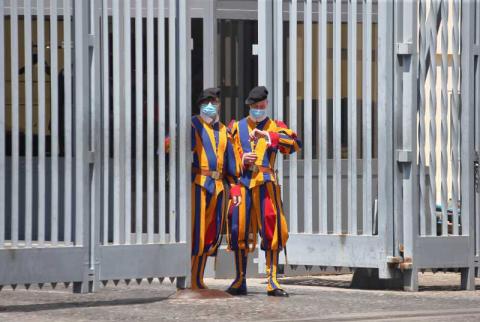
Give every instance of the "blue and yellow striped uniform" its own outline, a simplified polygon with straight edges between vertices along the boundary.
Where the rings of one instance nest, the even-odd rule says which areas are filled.
[[[225,180],[233,184],[239,172],[239,165],[229,132],[226,126],[218,121],[213,124],[206,123],[201,116],[193,116],[192,121],[192,139],[191,137],[193,155],[192,172],[192,258],[192,288],[204,288],[203,279],[203,273],[208,255],[215,255],[218,247],[227,209],[228,198],[226,192],[227,188]],[[207,176],[204,172],[213,174]],[[214,173],[220,176],[215,178]]]
[[[269,290],[279,283],[276,280],[276,264],[278,260],[278,252],[284,248],[288,239],[288,229],[282,206],[280,187],[277,182],[274,169],[277,153],[290,154],[300,150],[301,143],[296,134],[281,121],[274,121],[269,118],[257,123],[248,117],[233,124],[232,131],[233,142],[240,158],[245,153],[254,152],[258,155],[254,167],[246,168],[242,166],[241,173],[239,178],[242,201],[239,207],[231,207],[228,219],[227,236],[229,248],[235,251],[235,256],[237,271],[237,277],[231,287],[244,287],[245,281],[245,268],[248,252],[256,247],[257,231],[261,237],[261,248],[266,251],[269,280],[268,286]],[[269,133],[270,142],[264,138],[259,139],[255,142],[250,140],[250,133],[256,128]]]

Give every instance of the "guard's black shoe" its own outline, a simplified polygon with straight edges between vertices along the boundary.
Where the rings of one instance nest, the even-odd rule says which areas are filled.
[[[283,297],[289,297],[289,294],[285,291],[282,289],[277,289],[279,288],[267,292],[268,296]]]
[[[236,288],[230,287],[225,291],[231,295],[236,296],[240,296],[247,295],[247,290],[244,288]]]

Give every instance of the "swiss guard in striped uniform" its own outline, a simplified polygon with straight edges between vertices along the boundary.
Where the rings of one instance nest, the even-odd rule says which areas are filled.
[[[227,235],[229,248],[234,251],[236,271],[236,278],[227,291],[233,295],[247,295],[246,276],[246,270],[248,253],[254,250],[256,245],[257,233],[261,235],[261,249],[265,251],[268,283],[266,293],[270,296],[289,296],[281,287],[277,280],[277,271],[279,252],[285,248],[288,237],[288,230],[282,207],[280,188],[276,178],[275,163],[277,153],[290,154],[300,150],[301,144],[295,133],[282,122],[270,119],[266,114],[268,91],[264,86],[252,88],[246,101],[250,108],[249,116],[232,124],[232,135],[235,147],[241,158],[240,192],[242,203],[237,207],[231,207],[228,218]]]
[[[191,138],[193,155],[191,196],[192,204],[192,248],[191,267],[192,289],[202,289],[206,288],[203,281],[204,271],[208,256],[215,256],[221,240],[221,235],[227,211],[228,198],[226,181],[232,185],[231,194],[233,198],[232,202],[233,206],[240,204],[239,187],[234,184],[239,173],[239,158],[236,158],[236,152],[233,147],[230,134],[226,126],[219,121],[220,95],[220,88],[210,88],[204,90],[196,101],[200,108],[200,114],[192,118],[192,131]]]

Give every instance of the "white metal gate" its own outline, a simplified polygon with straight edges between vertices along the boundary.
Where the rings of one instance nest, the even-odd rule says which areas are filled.
[[[377,213],[393,214],[393,120],[391,95],[392,89],[392,47],[393,26],[390,24],[394,9],[389,2],[357,1],[292,1],[259,1],[259,81],[274,89],[272,111],[275,118],[286,120],[288,125],[298,131],[303,140],[303,152],[298,156],[293,155],[283,161],[284,204],[289,218],[290,238],[288,244],[288,263],[292,265],[378,268],[382,277],[392,276],[386,261],[393,255],[393,217]],[[282,25],[288,20],[288,36],[284,38]],[[288,94],[284,95],[284,83],[288,83]],[[284,65],[288,65],[288,72],[283,72]],[[289,97],[285,103],[283,97]]]
[[[74,282],[74,292],[91,292],[102,282],[137,279],[177,278],[177,287],[185,287],[188,283],[190,252],[189,239],[190,206],[189,191],[182,188],[190,185],[189,128],[190,113],[189,50],[189,26],[186,3],[182,1],[127,0],[117,1],[98,0],[82,1],[62,0],[16,1],[1,0],[0,5],[0,107],[0,286],[37,283]]]
[[[1,49],[0,76],[2,80],[0,88],[0,174],[0,285],[26,284],[27,289],[31,283],[74,282],[74,291],[88,288],[88,254],[90,217],[88,211],[89,195],[87,135],[88,115],[88,79],[84,69],[87,65],[86,27],[87,11],[82,8],[84,2],[68,2],[58,3],[59,7],[47,14],[44,1],[37,1],[33,7],[31,1],[2,1],[0,3],[0,37]],[[64,121],[63,136],[64,148],[60,157],[59,116],[59,78],[51,77],[50,91],[46,91],[46,77],[59,74],[58,56],[52,55],[50,69],[46,69],[45,17],[49,15],[52,22],[50,29],[50,47],[55,48],[60,45],[57,32],[57,21],[60,16],[65,23],[63,46],[73,50],[65,50],[63,65],[63,101]],[[48,129],[51,145],[47,153],[47,127],[46,115],[47,97],[52,99],[50,105],[52,126]],[[37,16],[36,33],[32,33],[32,8]],[[32,45],[34,36],[36,40],[36,47]],[[34,134],[34,118],[37,123]],[[19,48],[24,48],[23,56]],[[72,48],[73,38],[76,45]],[[19,56],[25,57],[21,62]],[[22,141],[20,134],[22,126]]]
[[[303,154],[289,158],[283,162],[285,207],[289,213],[290,237],[288,245],[288,263],[294,265],[336,266],[379,269],[379,278],[402,278],[405,289],[418,290],[418,270],[460,268],[462,275],[462,288],[473,289],[474,227],[479,218],[474,209],[474,122],[477,86],[473,80],[478,78],[478,3],[471,1],[394,1],[290,0],[286,1],[259,1],[259,82],[273,88],[273,115],[288,122],[304,140]],[[284,19],[288,21],[288,37],[283,36]],[[284,61],[288,61],[288,73],[283,72]],[[288,86],[288,96],[282,93]],[[303,55],[296,55],[299,47]]]

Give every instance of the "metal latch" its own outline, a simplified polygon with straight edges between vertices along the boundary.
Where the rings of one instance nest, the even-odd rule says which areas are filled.
[[[87,154],[87,160],[89,164],[94,164],[95,162],[95,151],[88,151]]]
[[[396,43],[396,54],[401,56],[414,54],[413,53],[414,49],[413,44],[409,42],[404,42],[406,43]]]
[[[396,152],[396,161],[399,163],[412,163],[413,159],[413,155],[412,151],[408,150],[397,149]]]
[[[474,188],[476,193],[480,193],[480,155],[478,151],[475,152],[474,169]]]

